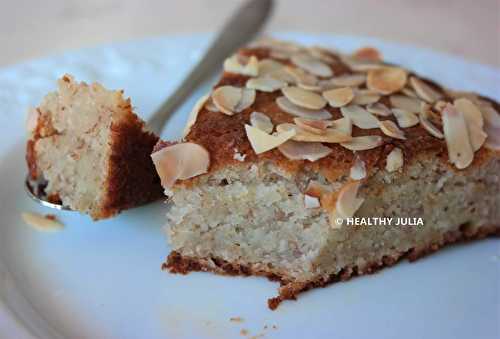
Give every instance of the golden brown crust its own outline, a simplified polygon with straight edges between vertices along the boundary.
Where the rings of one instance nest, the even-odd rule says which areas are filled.
[[[193,271],[208,271],[222,275],[263,276],[273,281],[279,281],[281,285],[278,296],[268,300],[268,307],[274,311],[283,300],[295,300],[299,294],[313,288],[324,287],[332,283],[348,280],[356,276],[374,273],[382,269],[393,265],[405,258],[412,262],[424,256],[432,253],[446,246],[459,242],[481,239],[490,236],[500,236],[500,224],[496,225],[478,227],[476,230],[469,229],[465,226],[456,231],[446,233],[440,242],[431,244],[425,248],[415,249],[385,257],[380,261],[369,264],[361,273],[356,266],[348,267],[343,268],[339,273],[333,274],[326,279],[320,278],[306,282],[295,283],[288,277],[260,269],[256,270],[250,266],[226,261],[219,258],[214,258],[202,259],[182,256],[179,252],[172,251],[168,257],[166,262],[162,265],[162,270],[167,270],[172,273],[186,274]]]

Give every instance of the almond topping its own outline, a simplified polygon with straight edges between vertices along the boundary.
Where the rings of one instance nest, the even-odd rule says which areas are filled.
[[[464,98],[454,100],[454,105],[456,109],[460,111],[463,115],[467,126],[468,133],[471,145],[474,151],[476,151],[481,148],[487,138],[487,134],[483,130],[484,123],[483,116],[481,112],[477,106],[469,100]]]
[[[361,181],[354,181],[346,184],[340,189],[336,202],[335,206],[335,210],[337,213],[345,218],[349,218],[354,216],[357,210],[360,208],[364,201],[364,199],[357,197],[358,191],[361,185]]]
[[[411,89],[407,87],[406,87],[401,90],[401,93],[409,97],[418,98],[417,94]]]
[[[322,77],[330,77],[334,74],[331,69],[328,65],[317,59],[309,55],[305,54],[296,54],[291,57],[292,63],[306,71],[314,75]]]
[[[208,151],[200,145],[188,142],[189,143],[181,143],[168,146],[151,154],[151,157],[161,181],[163,187],[167,189],[172,187],[177,180],[183,180],[191,178],[207,172],[210,163]]]
[[[357,50],[353,53],[353,57],[360,60],[377,61],[377,62],[382,60],[382,58],[381,54],[377,49],[373,47],[367,46],[368,47],[363,47]]]
[[[389,153],[386,159],[386,170],[389,172],[393,172],[398,170],[403,167],[404,160],[403,155],[403,153],[401,149],[396,147]]]
[[[282,92],[288,100],[292,102],[292,103],[301,107],[316,110],[320,110],[326,105],[326,101],[323,97],[318,94],[313,92],[307,91],[301,88],[291,86],[293,87],[288,87],[282,88]]]
[[[440,112],[444,109],[447,104],[447,102],[442,100],[438,100],[434,105],[434,109],[439,112]]]
[[[283,155],[287,158],[291,160],[307,160],[313,162],[318,160],[328,155],[333,151],[329,148],[318,142],[301,142],[289,140],[278,147],[278,148]]]
[[[271,135],[255,127],[249,125],[245,125],[246,133],[252,147],[256,154],[260,154],[273,149],[279,146],[284,143],[290,139],[296,134],[295,130],[289,130],[281,132],[279,130],[277,135]]]
[[[320,202],[318,198],[317,197],[313,197],[308,195],[304,195],[304,200],[305,208],[309,209],[312,208],[319,208],[320,206]]]
[[[379,62],[366,60],[359,60],[355,58],[348,56],[344,56],[343,58],[342,56],[342,61],[354,72],[368,72],[374,70],[380,69],[386,67],[385,65]]]
[[[485,148],[496,151],[500,151],[500,127],[495,127],[486,123],[485,125],[485,129],[484,129],[488,137],[487,138],[485,144],[484,143]]]
[[[297,133],[293,136],[292,140],[298,141],[311,142],[337,143],[351,140],[351,136],[344,133],[336,129],[330,128],[326,129],[324,134],[317,134],[311,133],[293,124],[287,123],[282,123],[284,124],[277,125],[276,129],[279,133],[287,131],[293,130]]]
[[[378,103],[369,104],[366,108],[367,111],[375,115],[387,117],[387,116],[391,116],[392,114],[391,110],[385,105],[383,103],[377,102]]]
[[[396,92],[400,90],[405,86],[407,79],[407,72],[401,68],[395,67],[385,67],[369,71],[367,77],[367,88],[378,92],[385,95],[390,94]]]
[[[321,47],[316,46],[312,46],[307,48],[307,52],[312,56],[322,61],[330,64],[335,62],[335,59],[330,55],[329,51]]]
[[[285,97],[281,96],[276,99],[276,103],[281,110],[292,115],[309,119],[315,120],[319,120],[330,119],[332,116],[328,111],[323,109],[321,110],[313,110],[301,107],[292,103],[292,102]]]
[[[351,135],[352,133],[352,121],[348,117],[344,117],[333,121],[332,122],[331,128],[335,129],[342,133],[347,135]]]
[[[398,139],[404,140],[406,139],[403,131],[399,129],[395,123],[393,121],[389,120],[385,120],[383,121],[379,121],[379,124],[380,128],[385,135]]]
[[[393,115],[395,116],[399,126],[402,128],[408,128],[416,125],[419,123],[419,119],[417,115],[409,111],[403,109],[393,108],[392,111]]]
[[[485,101],[481,101],[483,102],[480,102],[480,109],[484,120],[486,125],[489,125],[496,128],[500,128],[500,115],[496,110],[491,104],[491,103]]]
[[[236,54],[229,58],[224,61],[224,70],[227,72],[251,76],[258,76],[258,70],[259,62],[256,57],[252,55],[248,60],[248,61],[244,66],[241,62],[243,58],[239,55]]]
[[[255,111],[251,113],[250,118],[250,122],[252,126],[257,128],[269,134],[272,133],[274,126],[270,118],[266,115],[260,112]]]
[[[367,105],[375,103],[379,101],[381,97],[381,96],[371,90],[360,90],[359,89],[355,90],[355,96],[353,100],[352,99],[352,104],[359,105]]]
[[[253,89],[242,89],[242,96],[240,101],[236,107],[235,107],[234,111],[239,113],[248,108],[254,103],[256,95],[256,91]]]
[[[442,112],[443,128],[449,156],[449,161],[455,165],[459,169],[464,169],[472,163],[474,154],[468,135],[466,123],[463,114],[452,105],[448,104]]]
[[[354,87],[359,86],[365,83],[367,78],[365,74],[353,74],[349,75],[346,75],[338,76],[328,80],[324,80],[324,81],[332,84],[333,86],[338,87]]]
[[[310,74],[299,68],[287,66],[284,69],[285,73],[289,73],[287,74],[294,80],[290,83],[296,83],[294,84],[300,83],[304,85],[311,86],[315,86],[318,82],[318,81],[317,77],[311,74]]]
[[[344,117],[348,117],[352,122],[356,126],[363,129],[370,129],[379,127],[378,123],[378,119],[372,114],[360,106],[354,105],[348,105],[350,106],[341,107],[341,112]]]
[[[357,156],[355,156],[354,164],[353,165],[350,170],[350,178],[354,180],[360,180],[365,178],[366,176],[366,166],[364,162]]]
[[[242,99],[243,93],[241,88],[230,86],[222,86],[217,88],[216,88],[212,94],[212,99],[215,106],[222,112],[228,115],[233,115],[236,108]]]
[[[21,216],[25,223],[39,231],[50,232],[60,231],[60,230],[64,229],[64,225],[52,216],[47,215],[47,216],[42,215],[37,213],[29,212],[25,212],[21,214]]]
[[[213,102],[212,98],[210,97],[209,97],[204,106],[208,111],[213,112],[220,112],[218,108],[217,107]]]
[[[353,137],[350,141],[340,143],[343,147],[353,151],[360,151],[372,149],[383,145],[383,140],[381,136],[361,136],[359,137]]]
[[[426,104],[423,104],[422,107],[421,112],[419,115],[420,124],[433,136],[440,139],[443,139],[444,137],[443,133],[435,126],[432,123],[429,119],[429,117],[430,105]]]
[[[316,134],[323,134],[325,133],[327,128],[333,124],[333,121],[321,120],[312,120],[301,118],[294,118],[294,123],[299,127],[309,132]]]
[[[283,64],[275,60],[271,59],[263,59],[258,61],[258,76],[261,77],[265,76],[276,71],[280,70],[284,68]]]
[[[287,83],[281,80],[275,79],[271,77],[259,77],[257,78],[251,78],[247,81],[246,86],[247,88],[257,90],[264,92],[273,92],[282,88],[286,86],[288,84]]]
[[[410,84],[415,91],[418,96],[422,99],[429,103],[432,103],[442,98],[442,95],[430,86],[420,79],[414,76],[413,76],[411,77],[410,78]]]
[[[341,107],[346,105],[350,102],[351,102],[354,97],[354,93],[351,87],[343,87],[342,88],[334,89],[323,92],[323,96],[328,102],[330,106],[335,107]]]
[[[422,101],[416,98],[409,97],[401,95],[393,95],[389,97],[391,105],[395,108],[396,108],[408,111],[414,113],[418,113],[421,111],[421,107]]]
[[[188,119],[183,133],[183,137],[187,136],[189,133],[192,127],[195,123],[199,112],[205,105],[210,96],[209,94],[202,96],[195,104],[193,108],[188,117]]]

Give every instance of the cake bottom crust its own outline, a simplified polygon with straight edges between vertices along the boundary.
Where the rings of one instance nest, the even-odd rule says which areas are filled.
[[[434,252],[447,245],[455,243],[481,239],[490,236],[500,236],[500,224],[483,226],[473,230],[463,227],[456,231],[452,231],[444,234],[442,242],[437,243],[433,243],[426,247],[418,250],[412,249],[405,252],[396,252],[391,256],[385,256],[379,261],[370,263],[361,272],[356,266],[344,267],[340,272],[331,275],[326,279],[322,277],[305,282],[294,282],[287,277],[265,270],[259,269],[255,269],[250,265],[240,264],[236,262],[231,262],[218,258],[196,258],[185,256],[176,251],[172,251],[169,255],[166,262],[162,264],[162,270],[167,270],[172,273],[186,274],[193,271],[207,271],[222,275],[263,276],[271,280],[280,282],[279,295],[275,297],[268,299],[268,306],[271,310],[275,310],[283,300],[296,300],[298,294],[313,288],[322,287],[335,282],[348,280],[353,277],[368,274],[372,274],[385,267],[389,267],[406,258],[411,262]]]

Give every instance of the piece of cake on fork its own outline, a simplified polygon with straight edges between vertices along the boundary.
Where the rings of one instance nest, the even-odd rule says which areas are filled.
[[[451,243],[500,234],[500,119],[498,102],[476,94],[452,91],[399,66],[384,63],[376,49],[364,48],[347,55],[317,47],[306,47],[274,40],[264,40],[240,51],[224,63],[225,72],[210,94],[200,99],[189,117],[184,140],[177,142],[159,142],[152,157],[171,205],[168,214],[167,231],[172,250],[163,268],[180,273],[202,270],[225,274],[260,275],[281,282],[278,296],[269,300],[269,307],[275,309],[282,300],[295,298],[299,292],[357,275],[367,274],[405,258],[413,260]]]
[[[58,91],[50,93],[45,97],[39,107],[30,110],[27,123],[29,137],[27,145],[27,160],[29,171],[29,177],[36,189],[40,186],[49,201],[60,202],[74,210],[89,214],[94,220],[111,217],[122,210],[143,204],[160,198],[163,194],[159,179],[149,155],[159,138],[146,130],[143,122],[132,110],[130,99],[123,99],[123,91],[111,91],[96,83],[76,82],[70,75],[64,75],[58,82]]]

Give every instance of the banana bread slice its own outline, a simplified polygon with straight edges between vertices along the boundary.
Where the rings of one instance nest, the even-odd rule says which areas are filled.
[[[281,282],[279,295],[267,302],[273,310],[284,299],[294,299],[298,293],[339,280],[372,272],[406,257],[412,260],[452,242],[500,234],[500,119],[498,103],[475,94],[451,91],[400,67],[384,63],[374,48],[364,48],[349,56],[316,47],[305,47],[285,42],[268,40],[242,50],[226,61],[224,74],[210,95],[201,98],[189,118],[184,140],[174,143],[158,142],[152,157],[171,204],[166,229],[172,250],[163,268],[178,273],[200,270],[224,274],[261,275]]]
[[[27,160],[30,178],[36,187],[40,186],[49,200],[62,203],[74,210],[89,214],[94,220],[111,217],[122,210],[158,199],[163,195],[159,179],[149,155],[158,139],[155,135],[145,130],[143,121],[133,113],[130,99],[123,99],[123,91],[109,91],[96,82],[90,85],[83,82],[77,83],[70,75],[65,75],[58,82],[58,91],[50,93],[45,97],[38,108],[30,110],[27,125],[29,136],[27,144]]]

